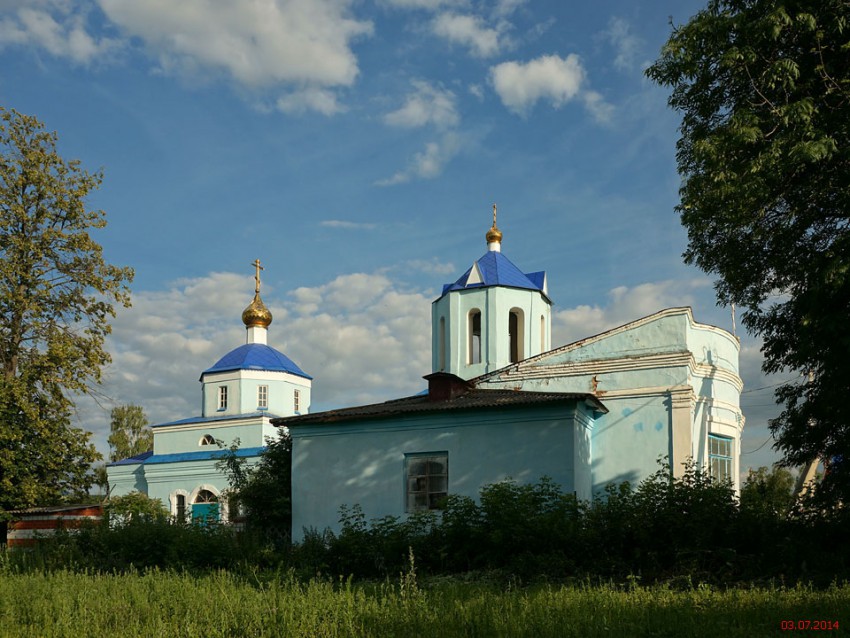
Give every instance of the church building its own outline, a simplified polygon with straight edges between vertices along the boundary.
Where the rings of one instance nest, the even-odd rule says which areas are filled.
[[[545,272],[523,272],[500,251],[503,237],[496,224],[495,206],[492,224],[486,235],[487,251],[454,282],[445,285],[432,306],[432,368],[426,393],[382,403],[274,419],[272,424],[289,428],[293,445],[292,473],[293,539],[301,539],[304,528],[338,529],[339,506],[359,504],[368,519],[439,508],[441,499],[449,493],[477,497],[482,486],[508,478],[531,483],[546,475],[582,499],[590,499],[611,483],[640,481],[659,469],[658,460],[666,458],[677,477],[690,460],[739,488],[740,437],[745,423],[740,408],[739,341],[725,330],[696,322],[690,308],[670,308],[565,346],[551,348],[551,308]]]
[[[211,516],[228,521],[227,501],[221,498],[228,486],[226,478],[215,466],[224,453],[220,446],[228,447],[238,438],[240,446],[237,455],[248,460],[249,465],[256,463],[268,437],[277,438],[279,430],[270,422],[273,418],[304,414],[309,411],[312,378],[283,353],[267,344],[268,328],[273,318],[260,297],[260,260],[255,263],[255,297],[241,315],[246,328],[246,343],[230,351],[201,373],[201,415],[152,426],[154,442],[153,450],[141,455],[111,463],[107,466],[110,494],[116,496],[138,491],[161,500],[175,517],[199,519]]]

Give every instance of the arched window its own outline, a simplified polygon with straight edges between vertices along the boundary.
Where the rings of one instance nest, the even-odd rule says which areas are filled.
[[[201,439],[199,443],[200,446],[216,445],[216,439],[210,434],[205,434]]]
[[[197,493],[195,500],[195,504],[199,504],[218,503],[218,497],[212,492],[210,490],[202,489]]]
[[[517,308],[512,308],[509,314],[509,321],[510,361],[512,363],[522,360],[524,357],[524,351],[523,347],[524,341],[524,328],[523,313],[521,309]]]
[[[446,345],[445,341],[446,337],[445,330],[445,317],[440,317],[439,325],[438,364],[438,371],[445,371],[446,365]]]
[[[481,363],[482,357],[481,347],[482,343],[481,334],[481,312],[476,309],[469,312],[468,325],[469,342],[468,347],[468,360],[469,364],[476,364]]]

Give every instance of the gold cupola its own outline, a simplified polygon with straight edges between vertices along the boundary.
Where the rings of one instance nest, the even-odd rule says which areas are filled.
[[[251,303],[245,309],[242,314],[242,319],[245,326],[249,328],[257,326],[266,328],[272,323],[273,317],[271,313],[265,305],[257,291]]]
[[[487,232],[485,236],[489,249],[492,250],[500,251],[500,246],[503,235],[496,225],[496,221],[497,209],[496,204],[493,204],[493,220],[491,228]]]
[[[249,330],[252,328],[266,328],[272,323],[273,317],[271,313],[263,302],[260,296],[260,270],[264,270],[263,269],[258,258],[252,264],[255,268],[255,294],[253,300],[245,309],[242,314],[242,321]]]

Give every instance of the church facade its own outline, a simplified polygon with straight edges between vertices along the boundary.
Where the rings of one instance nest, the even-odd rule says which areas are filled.
[[[312,379],[288,357],[267,344],[268,328],[273,318],[260,297],[259,261],[255,261],[256,282],[254,299],[241,315],[246,328],[246,343],[230,351],[201,374],[201,415],[152,426],[154,442],[153,451],[107,465],[110,495],[116,496],[138,491],[161,500],[174,517],[198,519],[212,517],[228,520],[230,513],[224,495],[228,487],[226,477],[215,466],[224,454],[221,446],[229,447],[234,441],[239,440],[238,456],[245,458],[250,466],[257,462],[268,437],[277,438],[279,431],[271,422],[273,418],[308,413],[310,404]]]
[[[405,514],[424,509],[439,509],[441,498],[450,493],[477,497],[482,486],[508,478],[531,483],[546,475],[581,498],[590,499],[611,483],[638,482],[659,469],[658,459],[666,459],[675,475],[681,475],[690,460],[739,488],[740,439],[745,421],[740,409],[739,342],[725,330],[695,322],[690,308],[670,308],[581,341],[551,349],[551,308],[545,272],[524,273],[501,252],[502,233],[497,229],[494,209],[493,225],[486,234],[487,252],[453,283],[446,284],[432,306],[432,366],[427,393],[378,404],[272,420],[275,425],[288,427],[293,443],[292,475],[293,537],[298,540],[306,527],[337,529],[339,506],[359,504],[368,518]]]

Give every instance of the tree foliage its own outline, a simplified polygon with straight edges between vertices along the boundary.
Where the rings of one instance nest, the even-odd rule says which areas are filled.
[[[113,462],[138,455],[153,449],[153,433],[142,406],[133,405],[123,405],[112,408],[110,434],[108,441],[110,451],[110,461]]]
[[[245,458],[237,455],[240,442],[237,438],[224,454],[215,467],[226,475],[230,486],[229,491],[231,507],[238,506],[244,516],[247,529],[258,534],[265,540],[279,547],[290,542],[291,518],[291,464],[292,442],[288,433],[281,432],[276,439],[266,438],[266,447],[256,465],[250,466]]]
[[[0,510],[46,503],[86,490],[91,484],[90,463],[99,457],[86,432],[71,425],[72,393],[88,393],[100,379],[101,368],[111,360],[103,345],[116,304],[129,305],[129,285],[133,270],[105,263],[101,247],[89,233],[106,225],[104,212],[86,209],[85,198],[101,184],[101,172],[88,173],[77,160],[64,160],[56,150],[57,134],[47,131],[36,118],[0,108]]]
[[[845,0],[713,0],[684,26],[676,27],[647,76],[672,90],[668,104],[683,115],[676,157],[683,180],[678,211],[690,237],[684,260],[720,277],[716,286],[719,301],[744,307],[743,322],[750,331],[763,338],[764,371],[801,373],[799,378],[778,388],[777,398],[785,408],[770,424],[786,464],[797,465],[819,456],[833,462],[826,482],[850,497],[850,470],[839,461],[846,457],[850,443],[850,331],[846,330],[850,309],[850,63],[850,4]],[[803,374],[813,372],[813,382],[807,383]]]

